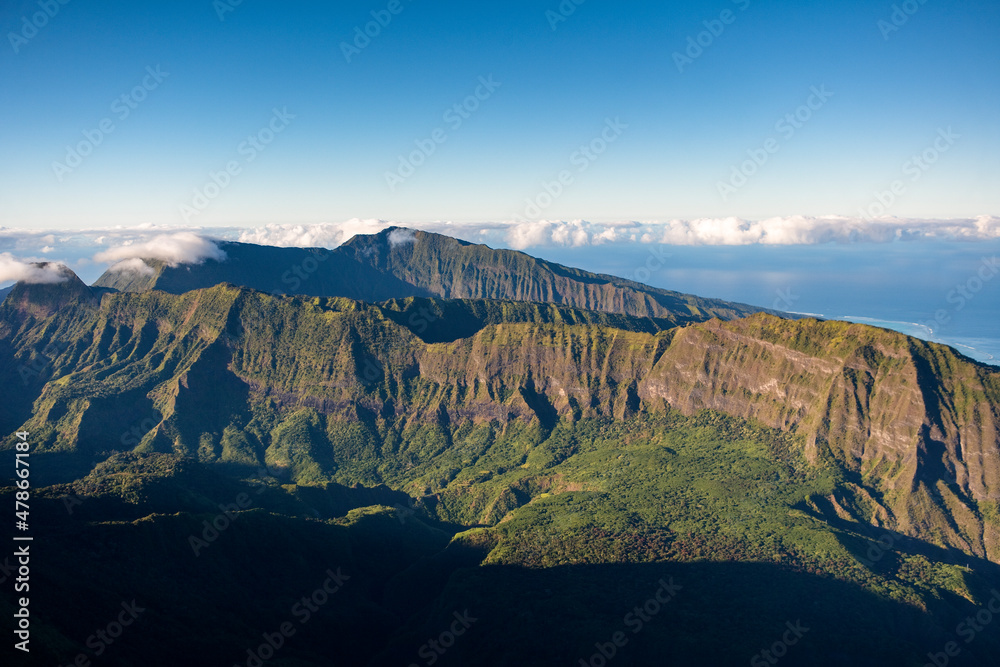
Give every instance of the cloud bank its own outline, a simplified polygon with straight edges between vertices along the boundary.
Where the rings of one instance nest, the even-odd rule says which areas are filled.
[[[191,232],[184,231],[173,234],[159,234],[144,242],[129,241],[119,246],[96,254],[93,259],[98,262],[117,262],[116,266],[122,266],[122,261],[133,260],[152,259],[162,261],[172,267],[184,264],[200,264],[209,259],[220,261],[226,260],[226,255],[215,242]],[[117,270],[142,270],[134,261]]]
[[[354,219],[339,223],[324,223],[308,225],[292,224],[270,224],[263,227],[242,230],[238,237],[239,242],[284,247],[315,247],[334,248],[344,243],[354,236],[361,234],[376,234],[390,226],[413,227],[402,223],[395,223],[379,220],[367,220]]]
[[[33,284],[54,284],[64,282],[69,279],[68,270],[64,264],[58,263],[52,263],[38,264],[18,259],[8,253],[2,253],[0,257],[0,284],[12,281]]]
[[[576,247],[614,243],[653,243],[682,246],[808,245],[827,244],[878,243],[925,240],[987,240],[1000,239],[1000,218],[992,216],[954,220],[931,220],[884,218],[870,220],[835,216],[821,217],[792,216],[778,217],[755,221],[732,217],[645,223],[631,222],[605,224],[582,221],[535,221],[518,223],[507,232],[506,239],[512,248],[522,249],[535,246],[572,246]]]
[[[24,259],[45,256],[70,265],[89,282],[101,273],[100,264],[111,264],[113,270],[145,273],[151,269],[138,259],[158,259],[171,265],[200,263],[208,259],[225,260],[225,254],[212,239],[288,247],[310,247],[335,248],[358,234],[374,234],[394,226],[440,233],[471,242],[523,250],[546,247],[598,247],[634,244],[655,244],[689,246],[797,245],[1000,240],[1000,218],[986,215],[973,218],[953,219],[856,218],[840,216],[789,216],[755,220],[736,218],[702,218],[689,220],[600,222],[552,220],[469,223],[438,222],[422,223],[370,219],[314,224],[272,224],[261,227],[166,227],[154,225],[118,226],[80,230],[43,230],[0,228],[0,253],[6,253],[0,284],[27,276],[37,280],[59,280],[56,273],[26,268],[34,260]],[[407,242],[401,235],[393,240]]]
[[[1000,218],[988,216],[967,219],[933,220],[890,218],[868,219],[833,216],[818,217],[789,216],[755,220],[748,220],[734,217],[644,222],[597,223],[582,220],[570,221],[543,220],[500,223],[434,223],[414,224],[376,220],[359,220],[303,226],[274,224],[240,232],[239,241],[266,245],[334,248],[357,234],[373,234],[391,226],[411,227],[458,237],[467,240],[502,245],[516,249],[551,246],[576,247],[633,243],[691,246],[797,245],[871,243],[928,240],[972,241],[1000,239]]]

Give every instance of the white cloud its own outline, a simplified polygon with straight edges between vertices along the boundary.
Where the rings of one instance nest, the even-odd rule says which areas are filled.
[[[388,240],[391,247],[395,247],[401,245],[411,244],[416,242],[416,237],[413,231],[409,229],[396,229],[389,233]]]
[[[316,224],[273,224],[262,227],[195,228],[147,225],[98,228],[86,230],[37,230],[0,228],[0,250],[23,258],[46,256],[78,267],[85,258],[111,264],[130,259],[159,259],[172,264],[201,262],[209,258],[224,259],[224,253],[209,238],[286,247],[337,247],[358,234],[375,234],[394,226],[444,234],[473,242],[530,251],[531,247],[557,247],[618,246],[632,243],[711,246],[879,243],[903,241],[977,241],[1000,240],[1000,218],[986,215],[973,218],[944,220],[885,218],[869,220],[839,216],[789,216],[755,220],[736,218],[703,218],[687,220],[600,223],[581,220],[565,221],[555,220],[473,223],[430,222],[416,223],[368,219]]]
[[[64,282],[70,278],[69,268],[60,263],[34,263],[16,258],[8,253],[1,253],[0,258],[0,284],[12,281],[33,284],[54,284]]]
[[[334,248],[344,243],[354,236],[361,234],[376,234],[390,226],[407,226],[401,224],[379,220],[367,220],[353,219],[340,223],[323,223],[307,225],[293,224],[271,224],[261,227],[242,230],[239,236],[239,242],[282,247],[313,247]]]
[[[152,259],[162,261],[173,267],[182,264],[200,264],[210,258],[221,262],[227,257],[216,243],[195,233],[186,231],[172,234],[159,234],[144,242],[127,241],[120,246],[95,254],[94,260],[100,262],[117,262],[134,259]]]
[[[973,219],[935,220],[884,218],[869,220],[836,216],[819,217],[789,216],[754,221],[734,217],[652,222],[593,223],[585,221],[537,221],[521,222],[510,226],[503,239],[515,250],[541,246],[581,246],[634,242],[676,245],[732,246],[747,245],[806,245],[830,243],[878,243],[919,240],[983,240],[1000,239],[1000,217],[982,216]]]
[[[121,261],[109,267],[108,271],[118,273],[132,273],[147,276],[151,276],[155,274],[155,270],[144,262],[141,258],[133,258]]]
[[[236,230],[240,242],[287,247],[315,247],[336,248],[357,234],[376,234],[389,227],[398,226],[443,234],[471,241],[521,250],[548,246],[577,247],[632,243],[713,246],[878,243],[919,240],[983,240],[1000,239],[1000,217],[990,216],[966,219],[936,220],[885,218],[868,220],[839,216],[787,216],[756,220],[749,220],[735,217],[641,222],[630,221],[599,223],[582,220],[567,221],[551,220],[481,223],[458,223],[442,222],[411,224],[395,221],[354,219],[339,223],[301,224],[272,224],[262,227]]]

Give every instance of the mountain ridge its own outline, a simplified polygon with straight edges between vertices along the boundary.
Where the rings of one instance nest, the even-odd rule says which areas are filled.
[[[173,267],[159,260],[144,260],[151,270],[147,275],[109,269],[93,285],[123,291],[144,291],[155,289],[176,294],[228,282],[275,294],[349,298],[371,302],[410,297],[466,298],[554,303],[575,308],[673,320],[677,323],[706,320],[715,317],[726,319],[772,310],[678,293],[648,286],[613,276],[596,274],[540,260],[518,251],[494,249],[441,235],[392,226],[375,235],[357,235],[334,250],[272,247],[230,242],[218,243],[228,258],[220,262],[211,258],[198,265],[181,265]]]

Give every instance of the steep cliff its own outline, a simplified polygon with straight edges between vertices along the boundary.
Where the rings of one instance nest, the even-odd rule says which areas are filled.
[[[1000,561],[998,502],[1000,491],[1000,373],[944,347],[864,325],[809,320],[789,321],[765,314],[728,322],[714,320],[671,329],[669,321],[618,316],[539,304],[413,299],[373,305],[347,299],[281,298],[223,284],[178,295],[155,292],[105,295],[100,304],[82,294],[45,317],[25,320],[23,300],[0,305],[0,337],[12,350],[0,366],[4,381],[24,386],[24,398],[0,407],[0,424],[7,433],[23,426],[34,434],[41,451],[63,451],[105,458],[117,450],[158,451],[188,455],[238,471],[267,465],[299,481],[380,484],[437,494],[455,490],[453,481],[475,469],[529,469],[531,481],[475,502],[508,504],[507,510],[480,515],[494,522],[535,494],[546,469],[566,458],[552,443],[561,425],[612,419],[623,422],[676,412],[693,416],[706,409],[792,435],[782,447],[817,467],[836,467],[843,479],[833,492],[808,499],[817,515],[881,526],[933,543]],[[35,369],[22,383],[23,368]]]

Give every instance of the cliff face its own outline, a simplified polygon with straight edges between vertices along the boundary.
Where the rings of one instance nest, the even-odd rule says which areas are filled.
[[[835,461],[848,475],[843,496],[822,503],[823,510],[953,546],[995,559],[1000,555],[996,518],[1000,487],[1000,372],[960,357],[953,350],[871,327],[833,322],[800,321],[795,323],[760,316],[736,322],[699,324],[680,331],[671,347],[639,385],[639,395],[646,401],[660,400],[687,413],[708,408],[803,435],[807,457],[815,463],[824,458]]]
[[[403,468],[451,456],[459,468],[476,457],[463,453],[482,432],[483,448],[502,447],[509,434],[536,427],[542,443],[558,422],[597,419],[627,420],[674,409],[690,415],[708,409],[792,433],[809,463],[841,469],[845,481],[832,496],[811,499],[814,512],[884,526],[919,538],[1000,561],[1000,417],[1000,372],[967,360],[950,349],[863,325],[808,320],[790,321],[764,314],[728,322],[715,320],[669,329],[668,322],[603,315],[554,306],[417,300],[374,306],[346,299],[279,298],[227,285],[177,295],[156,292],[108,295],[25,323],[20,300],[0,305],[0,338],[11,351],[0,364],[4,382],[23,386],[17,372],[47,348],[51,358],[24,387],[25,400],[0,405],[0,424],[8,434],[22,426],[33,433],[42,451],[80,452],[101,458],[122,450],[174,452],[229,466],[274,465],[301,479],[402,483],[407,473],[388,479],[381,465],[390,460]]]
[[[656,288],[612,276],[596,274],[540,260],[517,251],[493,249],[444,236],[416,231],[394,229],[376,235],[354,237],[339,250],[384,273],[392,275],[406,283],[422,287],[434,296],[450,299],[488,299],[553,303],[581,309],[619,313],[637,317],[669,318],[677,322],[699,321],[711,318],[730,319],[761,311],[756,307],[693,296]]]

